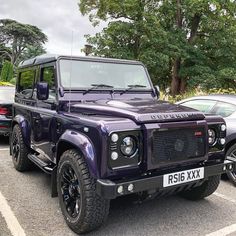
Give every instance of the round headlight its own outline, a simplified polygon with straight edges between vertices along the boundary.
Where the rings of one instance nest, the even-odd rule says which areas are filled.
[[[123,155],[126,156],[130,157],[131,156],[135,153],[137,149],[137,145],[135,139],[129,136],[128,136],[124,138],[121,143],[121,147],[120,148]]]
[[[208,129],[208,141],[210,145],[213,145],[215,143],[216,139],[216,132],[212,129]]]

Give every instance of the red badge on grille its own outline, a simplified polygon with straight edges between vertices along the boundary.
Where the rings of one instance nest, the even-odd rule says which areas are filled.
[[[195,131],[195,136],[197,136],[198,137],[203,135],[202,131]]]

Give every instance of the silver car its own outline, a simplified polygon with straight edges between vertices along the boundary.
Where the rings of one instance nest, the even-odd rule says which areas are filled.
[[[236,95],[217,94],[219,95],[214,95],[202,96],[194,97],[183,100],[176,103],[177,104],[183,105],[189,107],[199,110],[205,113],[206,114],[212,114],[221,115],[225,120],[227,126],[226,149],[225,151],[227,156],[229,156],[236,159]],[[236,172],[232,172],[228,174],[228,176],[233,182],[236,186]]]

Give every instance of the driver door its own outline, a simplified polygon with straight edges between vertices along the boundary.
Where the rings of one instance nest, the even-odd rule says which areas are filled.
[[[47,158],[53,160],[53,145],[54,147],[53,140],[53,128],[55,120],[54,118],[56,113],[57,96],[56,93],[56,72],[54,62],[49,64],[41,65],[38,81],[43,82],[47,82],[49,86],[49,95],[48,99],[43,101],[36,98],[36,108],[32,114],[33,126],[32,124],[33,134],[33,148],[42,155]]]

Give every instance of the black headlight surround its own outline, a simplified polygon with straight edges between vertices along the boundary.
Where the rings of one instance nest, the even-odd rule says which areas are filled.
[[[116,169],[133,167],[137,167],[140,163],[141,162],[143,149],[142,144],[142,136],[141,131],[137,130],[134,130],[130,131],[115,131],[109,134],[108,143],[109,150],[108,153],[108,164],[111,169]],[[133,155],[126,155],[122,152],[121,148],[123,141],[125,137],[132,137],[135,141],[136,148],[132,154]],[[117,134],[119,138],[116,142],[112,141],[112,136],[113,134]],[[117,160],[113,160],[111,156],[113,152],[116,152],[118,156]]]

